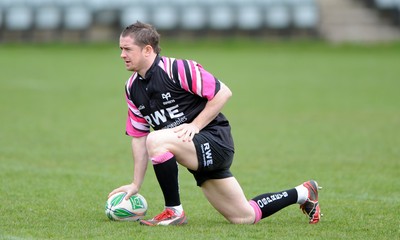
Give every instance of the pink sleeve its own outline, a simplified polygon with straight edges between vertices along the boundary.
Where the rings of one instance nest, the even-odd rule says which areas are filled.
[[[176,64],[173,72],[174,77],[178,79],[183,89],[197,95],[208,99],[209,100],[213,99],[216,94],[220,89],[220,84],[219,80],[210,73],[203,68],[200,64],[194,61],[190,60],[176,60]]]
[[[149,134],[150,130],[149,126],[146,121],[142,118],[135,116],[129,109],[126,123],[126,134],[130,136],[137,137],[147,136]]]
[[[148,135],[150,132],[150,126],[144,118],[138,109],[134,104],[129,98],[128,96],[129,92],[127,92],[126,95],[126,100],[128,107],[128,114],[126,122],[126,134],[130,136],[136,137],[140,137]],[[127,86],[131,86],[130,85],[128,80]]]
[[[201,87],[202,85],[202,91],[201,95],[209,100],[211,100],[219,90],[220,86],[220,82],[210,73],[205,70],[200,64],[197,64],[198,71],[200,71],[201,80],[202,82]],[[192,85],[196,86],[196,84],[194,84]]]

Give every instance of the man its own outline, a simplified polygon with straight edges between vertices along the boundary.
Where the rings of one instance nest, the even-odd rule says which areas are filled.
[[[191,60],[182,60],[160,56],[159,35],[151,25],[137,22],[124,29],[120,36],[121,57],[124,61],[126,70],[134,72],[126,83],[126,100],[129,108],[126,129],[127,135],[132,136],[132,149],[134,161],[134,174],[132,183],[115,189],[109,195],[119,192],[127,192],[126,198],[139,192],[147,168],[148,158],[152,162],[155,173],[164,197],[165,207],[162,213],[149,220],[141,220],[141,224],[150,226],[163,225],[180,225],[188,223],[180,201],[177,162],[187,168],[194,176],[195,180],[212,206],[230,222],[237,224],[252,224],[294,203],[298,203],[303,211],[309,218],[309,223],[317,223],[320,218],[320,208],[318,202],[318,183],[312,179],[294,188],[279,192],[262,194],[248,201],[237,181],[230,171],[234,153],[234,147],[229,122],[220,111],[232,94],[229,88],[207,71],[199,64]],[[150,133],[150,128],[155,129]]]

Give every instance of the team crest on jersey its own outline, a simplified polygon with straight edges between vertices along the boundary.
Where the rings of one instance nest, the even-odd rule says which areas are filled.
[[[175,100],[173,99],[169,99],[172,97],[170,92],[166,92],[168,93],[162,93],[161,95],[162,99],[167,100],[163,102],[163,105],[167,105],[175,102]]]
[[[168,93],[163,93],[161,94],[162,98],[166,100],[166,101],[170,100],[168,99],[172,97],[171,96],[170,92],[166,92]]]

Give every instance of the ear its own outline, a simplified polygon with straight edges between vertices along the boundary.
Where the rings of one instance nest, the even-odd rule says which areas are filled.
[[[154,52],[153,48],[149,45],[146,45],[143,50],[146,57],[147,56],[148,56]]]

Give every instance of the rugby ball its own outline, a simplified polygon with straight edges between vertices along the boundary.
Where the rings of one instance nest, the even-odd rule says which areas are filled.
[[[120,221],[137,221],[143,218],[146,214],[148,206],[146,199],[142,195],[138,194],[132,196],[127,200],[125,200],[126,192],[119,192],[109,197],[106,203],[105,209],[105,213],[107,217],[111,220]]]

